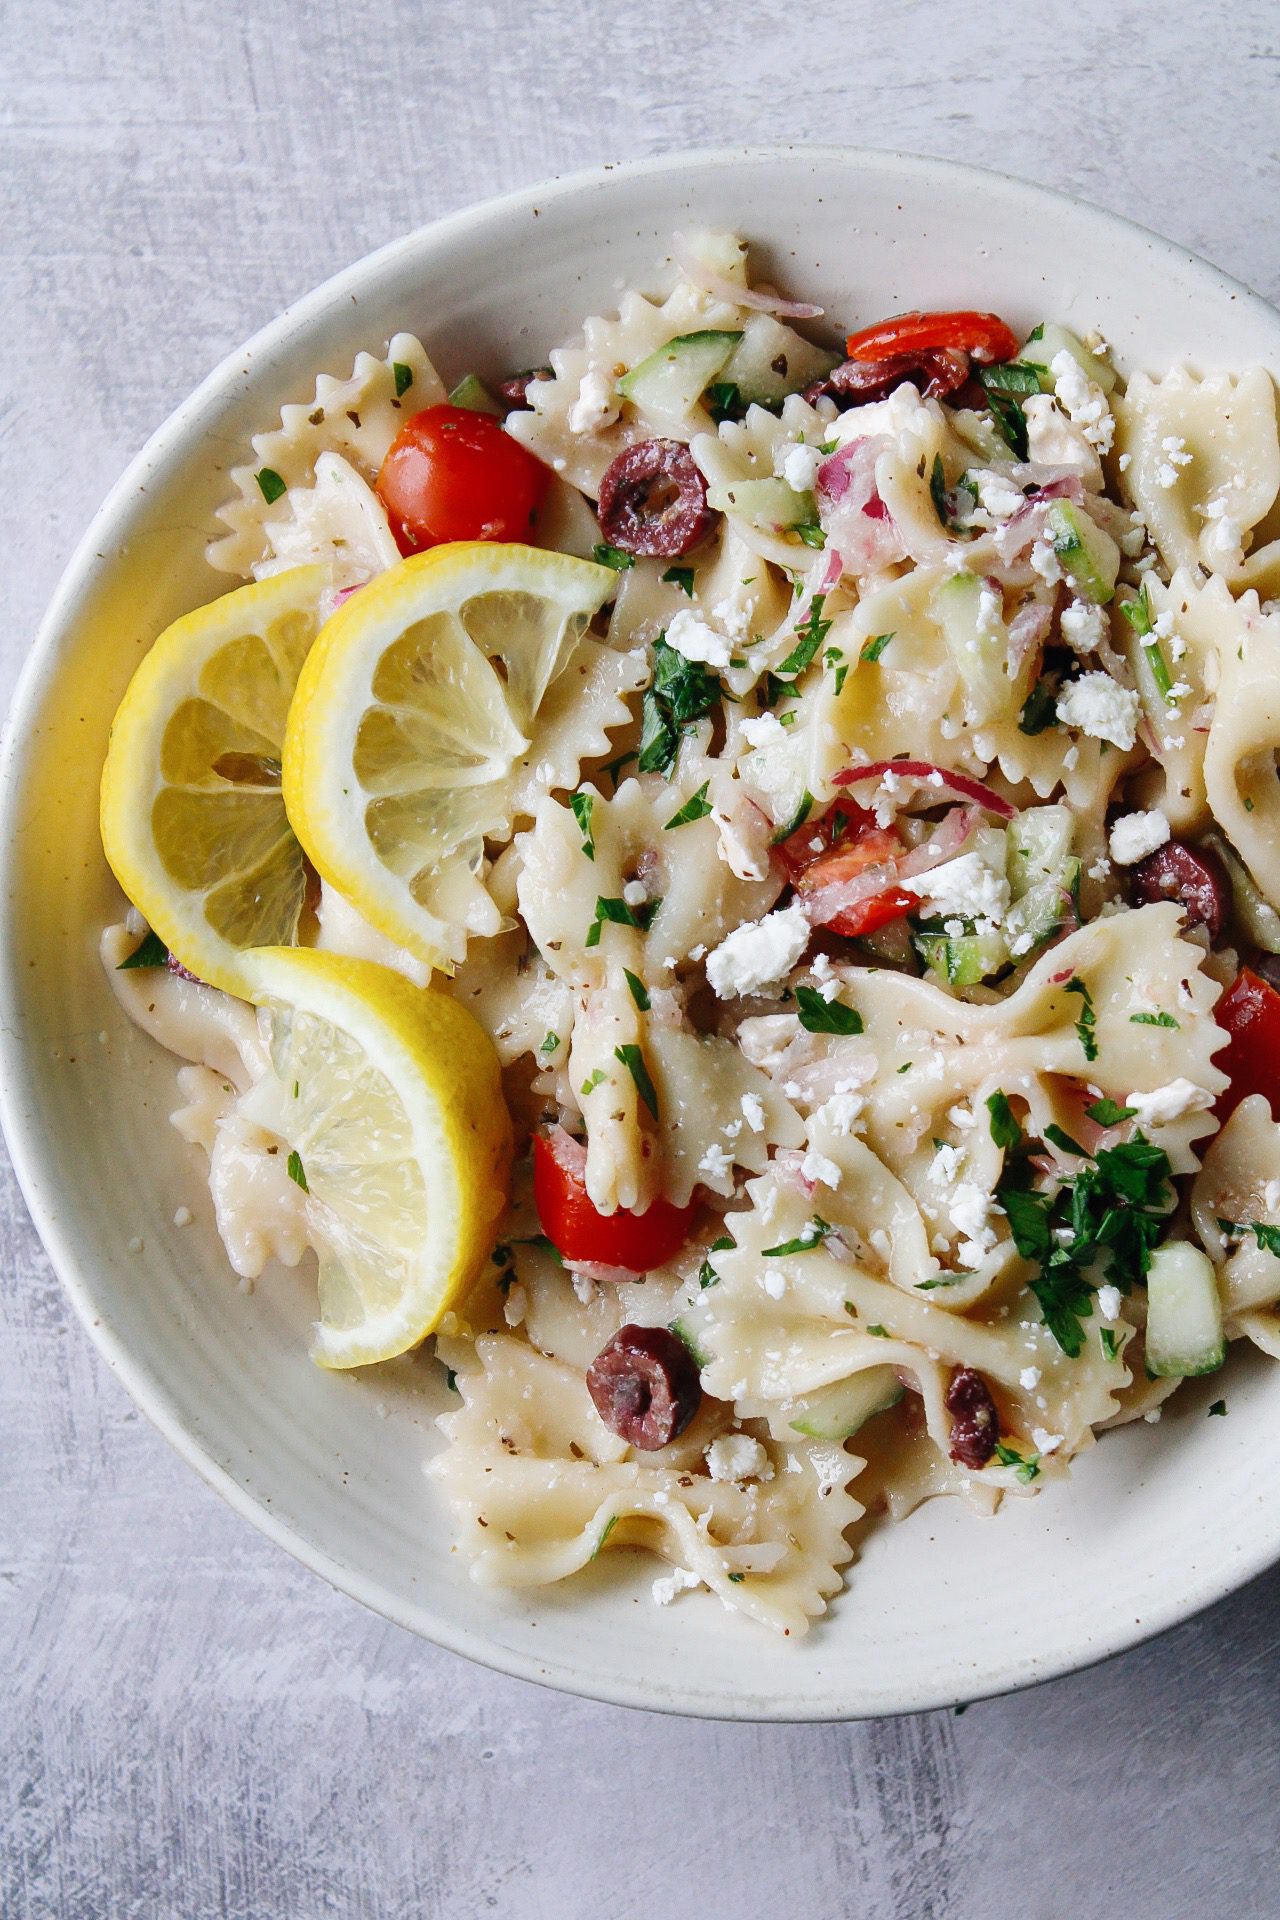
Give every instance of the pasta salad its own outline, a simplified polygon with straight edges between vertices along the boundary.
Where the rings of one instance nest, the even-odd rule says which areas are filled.
[[[1280,440],[1269,372],[1124,371],[1101,339],[1047,319],[1026,335],[979,311],[905,313],[833,338],[819,308],[752,284],[742,239],[677,236],[666,295],[631,290],[537,368],[446,389],[417,338],[403,332],[285,408],[237,469],[209,562],[242,582],[162,635],[125,695],[103,781],[103,841],[131,908],[102,938],[103,963],[128,1014],[184,1061],[174,1125],[206,1154],[216,1223],[242,1285],[315,1252],[321,1301],[314,1357],[332,1367],[372,1364],[419,1345],[452,1394],[428,1480],[480,1582],[513,1587],[561,1580],[619,1547],[658,1555],[657,1602],[700,1587],[764,1626],[799,1636],[841,1587],[861,1523],[951,1493],[981,1513],[1047,1488],[1106,1427],[1145,1418],[1243,1337],[1280,1359]]]

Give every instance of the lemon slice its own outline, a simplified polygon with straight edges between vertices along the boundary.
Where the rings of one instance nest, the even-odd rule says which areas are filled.
[[[489,1252],[507,1191],[512,1131],[501,1089],[497,1057],[486,1034],[464,1008],[439,990],[420,990],[388,968],[310,949],[276,948],[245,953],[240,964],[251,997],[262,1011],[271,1067],[240,1104],[247,1118],[279,1138],[293,1180],[306,1191],[307,1236],[318,1254],[320,1315],[311,1356],[326,1368],[347,1368],[391,1358],[420,1342],[471,1283]]]
[[[450,886],[450,876],[477,872],[486,841],[510,829],[513,768],[528,749],[538,707],[595,613],[616,590],[615,573],[594,563],[520,545],[477,542],[446,545],[406,559],[352,596],[329,620],[299,679],[284,743],[284,791],[290,822],[315,866],[379,931],[433,966],[448,967],[459,954],[458,929],[449,923],[464,889]]]
[[[254,946],[293,943],[305,897],[304,857],[285,816],[280,771],[286,716],[299,672],[319,629],[319,598],[329,576],[322,566],[291,570],[227,594],[166,628],[136,670],[114,720],[101,789],[101,832],[107,859],[127,896],[179,960],[203,980],[242,995],[241,951]]]

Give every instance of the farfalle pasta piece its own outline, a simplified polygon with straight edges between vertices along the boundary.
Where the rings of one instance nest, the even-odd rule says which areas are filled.
[[[1211,812],[1247,865],[1258,887],[1273,905],[1280,905],[1280,787],[1276,774],[1276,754],[1280,746],[1280,616],[1262,612],[1253,592],[1233,604],[1215,583],[1202,597],[1218,633],[1218,681],[1213,715],[1204,752],[1204,781]]]
[[[285,513],[262,522],[270,557],[255,562],[252,571],[256,579],[299,566],[325,562],[331,569],[331,594],[340,593],[397,564],[401,557],[384,509],[373,489],[340,454],[325,451],[317,457],[312,485],[289,488],[280,503]]]
[[[1253,1095],[1240,1102],[1208,1149],[1191,1191],[1192,1216],[1198,1237],[1216,1266],[1227,1337],[1247,1336],[1268,1353],[1280,1357],[1280,1202],[1280,1128],[1263,1096]]]
[[[1122,464],[1122,481],[1168,569],[1201,567],[1224,578],[1234,589],[1255,586],[1266,595],[1280,588],[1280,541],[1251,551],[1249,537],[1274,507],[1280,488],[1280,434],[1277,430],[1275,389],[1270,373],[1258,366],[1242,374],[1219,373],[1198,377],[1179,366],[1158,380],[1136,371],[1115,407],[1117,426],[1116,449]]]
[[[843,1583],[839,1569],[852,1557],[843,1532],[863,1511],[846,1490],[860,1463],[839,1448],[800,1441],[789,1447],[764,1439],[771,1478],[738,1483],[639,1458],[601,1424],[579,1373],[511,1337],[487,1336],[475,1343],[481,1371],[458,1376],[464,1406],[438,1422],[449,1443],[428,1469],[450,1508],[478,1583],[506,1587],[541,1585],[567,1578],[607,1548],[643,1547],[715,1592],[727,1606],[779,1631],[801,1635]]]
[[[446,400],[444,386],[417,338],[400,332],[391,338],[383,358],[362,351],[347,379],[320,374],[311,401],[283,405],[280,427],[252,436],[253,462],[230,470],[237,495],[217,512],[228,531],[208,544],[207,559],[216,570],[248,578],[273,551],[273,538],[289,538],[283,530],[308,510],[287,494],[312,487],[321,455],[337,453],[366,481],[372,483],[400,426],[413,413]],[[274,476],[265,489],[257,476],[264,473]]]
[[[750,407],[741,421],[723,420],[717,429],[700,432],[691,439],[690,452],[707,483],[709,503],[721,509],[744,545],[761,559],[787,569],[820,578],[826,562],[795,533],[781,528],[776,510],[790,493],[801,506],[811,504],[811,492],[792,489],[780,475],[789,450],[800,444],[822,445],[831,420],[830,407],[820,410],[795,393],[785,399],[779,414],[756,404]],[[761,508],[751,487],[766,481],[777,497]]]

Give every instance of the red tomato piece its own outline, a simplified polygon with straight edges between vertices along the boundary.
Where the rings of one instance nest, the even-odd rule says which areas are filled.
[[[600,1214],[587,1196],[585,1184],[585,1150],[561,1130],[535,1135],[533,1145],[534,1200],[542,1228],[565,1259],[646,1272],[669,1261],[688,1241],[700,1205],[696,1199],[683,1208],[658,1198],[641,1214],[620,1209],[609,1215]]]
[[[1241,1100],[1252,1094],[1262,1094],[1270,1104],[1273,1116],[1280,1119],[1280,994],[1249,969],[1243,969],[1215,1007],[1215,1020],[1231,1035],[1227,1046],[1218,1053],[1214,1064],[1230,1076],[1230,1084],[1219,1097],[1215,1110],[1223,1123]]]
[[[1019,344],[1014,332],[996,315],[971,310],[927,313],[917,311],[897,316],[847,336],[846,351],[851,359],[873,361],[896,355],[943,349],[962,350],[984,365],[1015,358]]]
[[[826,924],[832,932],[852,938],[873,932],[919,908],[919,898],[891,884],[891,871],[906,850],[895,831],[877,826],[873,815],[859,806],[843,803],[830,811],[822,821],[799,828],[777,850],[786,874],[799,894],[850,880],[875,865],[887,868],[885,888],[839,910]]]
[[[408,554],[451,541],[472,540],[515,541],[526,539],[551,477],[546,467],[504,431],[496,417],[461,407],[437,404],[407,419],[388,451],[375,484],[401,552]]]

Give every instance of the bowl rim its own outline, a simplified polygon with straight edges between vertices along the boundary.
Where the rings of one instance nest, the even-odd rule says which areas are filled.
[[[604,162],[476,201],[395,237],[305,292],[223,358],[152,432],[108,492],[66,563],[14,688],[0,738],[0,860],[6,882],[12,882],[13,798],[20,781],[26,741],[105,553],[118,545],[145,479],[183,449],[194,417],[242,377],[251,361],[267,357],[376,270],[427,245],[445,245],[477,223],[522,214],[619,182],[666,178],[690,169],[730,170],[745,164],[829,168],[854,178],[887,173],[919,181],[942,176],[990,192],[993,186],[1034,213],[1070,207],[1159,254],[1212,277],[1221,292],[1259,310],[1272,326],[1280,326],[1275,308],[1253,289],[1192,250],[1086,198],[996,169],[893,149],[825,144],[773,143],[686,148],[638,160]],[[410,1609],[370,1577],[304,1536],[246,1489],[188,1429],[161,1381],[153,1380],[97,1311],[92,1270],[63,1231],[54,1201],[58,1184],[42,1161],[21,1109],[19,1068],[25,1045],[19,1025],[0,1022],[0,1123],[20,1190],[49,1260],[91,1341],[134,1402],[186,1463],[261,1533],[339,1591],[436,1646],[512,1677],[604,1704],[728,1721],[818,1723],[927,1711],[957,1703],[954,1687],[904,1684],[900,1705],[822,1707],[805,1699],[757,1705],[726,1700],[713,1704],[686,1685],[665,1684],[656,1697],[633,1683],[584,1674],[562,1662],[549,1664],[441,1612],[426,1594]],[[1093,1666],[1173,1628],[1246,1584],[1280,1559],[1280,1535],[1250,1541],[1227,1569],[1201,1568],[1149,1606],[1141,1620],[1114,1624],[1088,1647],[1009,1657],[962,1694],[965,1701],[991,1698]],[[7,883],[0,898],[0,1006],[13,1007],[20,998],[8,935],[13,890]]]

